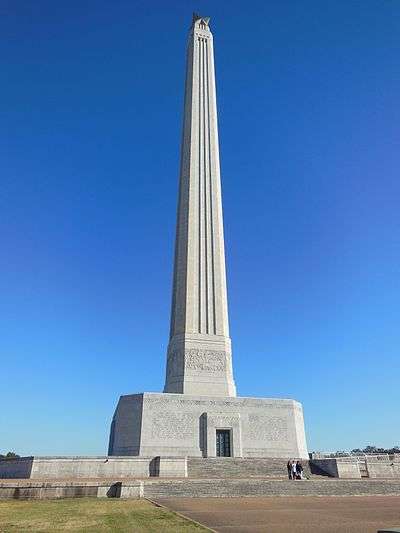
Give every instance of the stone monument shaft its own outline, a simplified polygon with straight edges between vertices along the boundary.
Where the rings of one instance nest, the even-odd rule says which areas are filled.
[[[213,42],[213,38],[208,25],[209,19],[194,15],[188,41],[182,142],[173,285],[170,337],[168,352],[166,380],[164,392],[222,396],[237,396],[233,379],[229,331],[220,173]]]

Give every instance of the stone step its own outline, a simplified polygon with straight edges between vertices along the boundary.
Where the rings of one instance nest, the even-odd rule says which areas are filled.
[[[269,477],[287,478],[287,460],[279,458],[233,458],[229,457],[217,458],[212,457],[208,458],[196,458],[188,457],[187,465],[189,478],[245,478],[260,477],[264,478]],[[302,461],[304,472],[308,478],[311,476],[308,461]]]
[[[264,496],[331,496],[378,495],[400,495],[400,480],[348,480],[324,478],[323,480],[304,480],[300,481],[247,479],[224,479],[200,480],[188,479],[184,480],[154,481],[144,480],[143,493],[144,497],[154,500],[171,497],[241,497]]]

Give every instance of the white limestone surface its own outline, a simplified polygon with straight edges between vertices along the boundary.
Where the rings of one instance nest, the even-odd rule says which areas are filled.
[[[187,463],[184,457],[125,457],[117,456],[113,457],[103,456],[32,456],[0,461],[0,479],[76,479],[113,478],[117,479],[130,478],[147,478],[151,476],[176,477],[187,477]]]
[[[149,477],[149,458],[137,458],[133,461],[123,457],[113,457],[99,456],[85,457],[76,456],[70,457],[66,456],[52,457],[34,457],[32,467],[31,478],[98,478],[118,476],[119,477]]]
[[[209,19],[194,15],[188,41],[187,54],[184,113],[175,252],[171,315],[170,339],[168,349],[165,392],[197,395],[236,396],[236,389],[233,377],[229,331],[221,189],[213,42],[213,37],[209,27]]]
[[[295,400],[239,397],[198,396],[164,393],[143,393],[133,395],[121,396],[113,419],[109,455],[216,457],[216,429],[228,429],[231,433],[231,456],[236,457],[285,457],[308,458],[304,427],[302,405]]]

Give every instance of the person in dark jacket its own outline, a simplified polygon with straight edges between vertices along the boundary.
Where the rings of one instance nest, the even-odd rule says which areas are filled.
[[[292,478],[292,462],[290,459],[287,464],[288,476],[291,481]]]
[[[296,464],[296,475],[297,479],[302,479],[303,475],[303,469],[302,465],[300,461],[297,461]]]

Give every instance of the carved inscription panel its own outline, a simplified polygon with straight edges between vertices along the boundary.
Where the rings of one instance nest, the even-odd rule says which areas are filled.
[[[187,439],[193,439],[194,435],[195,417],[192,413],[160,412],[153,415],[151,433],[153,438],[164,440],[177,440],[181,441]]]
[[[239,424],[240,420],[239,416],[237,415],[232,416],[220,414],[212,414],[207,416],[207,424],[213,427],[219,426],[222,427],[232,427]]]
[[[190,349],[185,352],[185,369],[198,370],[210,372],[218,372],[225,371],[227,354],[223,351],[204,350],[196,349]]]
[[[285,418],[276,416],[266,416],[254,414],[249,414],[249,436],[251,440],[258,441],[268,441],[272,442],[277,441],[288,441],[288,432],[287,421]]]

